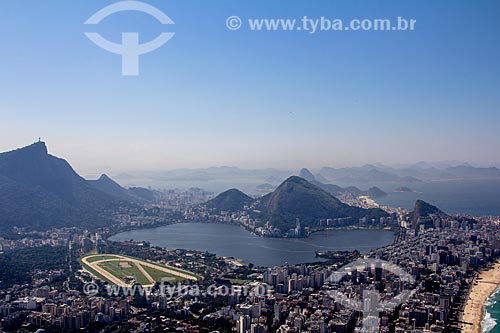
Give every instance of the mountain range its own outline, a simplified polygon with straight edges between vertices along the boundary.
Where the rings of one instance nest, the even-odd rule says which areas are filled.
[[[363,191],[358,188],[354,186],[350,186],[344,188],[334,184],[325,183],[317,180],[317,178],[323,178],[319,175],[315,177],[308,169],[304,168],[299,171],[299,177],[303,178],[333,195],[337,196],[348,193],[354,196],[359,196],[364,195],[368,196],[372,198],[378,198],[387,196],[388,194],[378,187],[375,186],[370,188],[366,191]]]
[[[344,187],[353,185],[367,188],[375,185],[384,188],[386,183],[388,187],[408,186],[412,187],[411,183],[418,183],[423,181],[446,180],[491,179],[500,179],[500,169],[493,167],[480,167],[453,161],[448,162],[431,163],[421,162],[409,165],[388,166],[380,163],[362,165],[362,166],[338,168],[327,166],[309,171],[320,184],[335,184]],[[198,187],[218,193],[228,188],[228,184],[250,194],[266,193],[274,189],[286,179],[293,175],[297,175],[296,171],[290,170],[280,170],[271,168],[257,169],[246,169],[235,167],[222,166],[205,168],[156,171],[138,171],[114,174],[112,178],[128,186],[134,186],[147,184],[159,188],[167,188],[173,186],[181,188]],[[329,188],[329,192],[339,196],[339,189]],[[349,189],[359,193],[355,187]]]
[[[303,178],[295,176],[291,176],[278,186],[276,190],[264,196],[254,200],[240,191],[234,189],[221,193],[217,197],[206,203],[207,206],[218,211],[235,211],[240,210],[244,206],[251,206],[255,217],[259,217],[269,221],[274,226],[284,231],[287,231],[295,226],[297,217],[303,226],[316,227],[320,219],[351,217],[355,223],[360,218],[366,217],[370,219],[388,216],[386,212],[380,209],[365,209],[348,205],[343,203],[334,196],[316,185]],[[230,207],[237,209],[228,210],[229,206],[227,202],[231,202]]]
[[[384,182],[403,182],[408,183],[421,181],[419,179],[410,175],[400,175],[392,170],[385,168],[372,165],[367,165],[360,167],[340,168],[338,169],[330,167],[323,167],[318,173],[323,178],[329,181],[334,181],[346,183]]]
[[[49,154],[47,147],[44,142],[39,141],[29,146],[0,154],[0,233],[11,233],[14,227],[21,227],[37,230],[42,230],[54,227],[100,227],[110,223],[109,212],[121,205],[131,205],[145,200],[133,191],[127,190],[123,188],[106,176],[102,176],[98,181],[88,181],[77,174],[67,161]]]
[[[129,202],[142,204],[154,201],[156,197],[154,192],[148,189],[136,187],[132,187],[127,189],[123,187],[116,182],[105,174],[102,174],[99,179],[95,180],[89,180],[87,181],[91,186],[100,191],[105,193],[114,198]]]
[[[451,164],[441,163],[431,164],[423,162],[419,162],[412,165],[399,167],[391,167],[380,164],[374,165],[369,164],[359,167],[338,168],[324,167],[319,170],[316,176],[319,176],[328,182],[356,183],[377,182],[413,183],[428,180],[443,180],[466,179],[500,179],[500,169],[496,167],[478,167],[467,164]]]

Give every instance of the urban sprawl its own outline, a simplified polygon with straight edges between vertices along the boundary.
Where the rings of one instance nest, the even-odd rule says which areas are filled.
[[[407,289],[415,290],[409,299],[387,311],[381,311],[377,319],[381,332],[459,332],[463,322],[462,315],[468,295],[480,270],[492,264],[500,255],[500,226],[498,217],[431,216],[415,225],[409,222],[408,213],[401,209],[389,209],[390,217],[381,221],[361,221],[359,225],[369,227],[391,227],[397,234],[394,244],[358,256],[360,263],[341,279],[332,279],[338,269],[353,259],[349,254],[342,260],[295,265],[286,264],[276,267],[256,267],[243,263],[235,258],[226,258],[199,251],[163,249],[132,241],[119,243],[106,240],[112,234],[124,230],[197,220],[201,223],[236,223],[261,236],[305,236],[312,231],[301,228],[300,223],[286,235],[276,235],[277,231],[264,221],[253,221],[244,213],[209,212],[202,208],[192,209],[209,198],[212,194],[196,189],[185,191],[171,191],[164,193],[159,203],[134,210],[124,209],[115,213],[116,224],[106,229],[92,231],[69,228],[37,232],[18,229],[16,239],[0,239],[0,256],[7,258],[23,251],[41,256],[57,251],[59,263],[43,262],[30,271],[29,279],[24,283],[0,282],[0,331],[22,331],[31,332],[42,329],[48,332],[71,331],[181,332],[294,333],[302,332],[325,333],[362,332],[363,312],[353,309],[331,295],[333,290],[355,300],[362,300],[364,289],[378,290],[381,301],[390,301]],[[169,265],[189,271],[203,278],[199,282],[186,281],[166,294],[163,284],[144,291],[140,288],[109,295],[105,283],[82,268],[78,258],[92,251],[122,254]],[[400,267],[415,280],[409,285],[396,275],[369,261],[361,262],[370,258],[379,259]],[[326,218],[318,223],[318,228],[344,227],[348,221]],[[348,198],[348,202],[363,207],[369,205],[365,199]],[[85,288],[92,282],[98,291],[90,293]],[[192,294],[184,290],[198,290]]]

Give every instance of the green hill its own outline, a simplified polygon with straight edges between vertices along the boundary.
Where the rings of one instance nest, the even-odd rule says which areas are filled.
[[[224,211],[233,212],[238,211],[243,209],[245,205],[251,204],[253,201],[253,199],[244,193],[236,189],[230,189],[220,194],[206,203],[207,207],[219,211]]]
[[[299,177],[293,176],[286,180],[273,192],[259,199],[256,205],[262,212],[263,217],[267,218],[274,225],[282,230],[287,230],[294,227],[296,218],[300,219],[302,225],[306,226],[317,227],[320,219],[349,217],[353,218],[354,225],[360,218],[366,217],[369,218],[379,218],[389,215],[381,209],[365,209],[348,205],[343,203],[332,195],[319,187]]]

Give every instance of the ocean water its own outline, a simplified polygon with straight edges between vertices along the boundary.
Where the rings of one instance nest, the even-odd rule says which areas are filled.
[[[500,216],[500,180],[453,180],[447,181],[424,182],[404,185],[415,191],[409,193],[401,192],[393,192],[396,187],[385,184],[380,184],[380,187],[389,194],[387,197],[375,200],[380,204],[395,207],[402,207],[411,210],[416,200],[419,199],[426,201],[438,207],[448,213],[466,213],[479,216],[491,215]],[[483,332],[500,333],[500,287],[488,300],[485,305],[485,315],[482,324]]]
[[[500,318],[500,286],[491,296],[487,301],[485,305],[485,315],[483,319],[482,324],[483,332],[500,333],[500,326],[497,324]]]
[[[387,192],[388,196],[384,198],[377,198],[376,201],[383,205],[413,209],[415,201],[420,199],[430,203],[438,207],[445,212],[453,214],[460,213],[465,213],[479,216],[483,215],[496,215],[500,216],[500,180],[454,180],[450,181],[433,181],[408,184],[404,185],[415,191],[413,192],[393,192],[401,184],[379,184],[380,188]]]
[[[333,182],[340,186],[357,186],[363,191],[373,186],[377,186],[389,194],[384,198],[376,198],[377,202],[383,205],[413,209],[416,200],[420,199],[437,206],[447,213],[466,213],[474,215],[500,215],[500,179],[471,179],[467,180],[457,180],[425,181],[413,183],[377,182],[351,183]],[[168,189],[175,188],[186,189],[192,187],[199,187],[217,194],[231,188],[237,188],[250,195],[261,195],[266,194],[257,191],[256,187],[267,181],[252,179],[211,180],[207,181],[163,181],[143,179],[134,181],[118,178],[122,185],[129,186],[151,186],[155,188]],[[393,191],[401,186],[405,186],[415,191],[408,193]]]

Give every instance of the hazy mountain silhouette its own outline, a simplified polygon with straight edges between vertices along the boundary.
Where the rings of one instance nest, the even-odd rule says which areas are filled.
[[[133,200],[132,196],[128,191],[106,175],[102,174],[99,179],[95,180],[89,180],[88,183],[93,187],[111,196],[125,200]]]
[[[316,179],[314,175],[306,168],[302,168],[304,169],[301,169],[298,176],[310,182],[315,181],[316,181]]]
[[[322,168],[319,173],[324,179],[331,181],[335,181],[347,183],[381,182],[419,182],[420,180],[410,175],[399,175],[397,170],[389,168],[372,165],[369,164],[359,167],[339,168],[339,169],[328,167]]]
[[[44,229],[52,227],[71,226],[93,227],[106,225],[109,221],[106,211],[111,208],[118,206],[119,200],[91,186],[88,181],[78,175],[66,161],[48,154],[47,148],[44,142],[38,142],[29,146],[0,154],[0,214],[0,231],[4,232],[10,230],[15,226],[37,229]]]
[[[369,188],[366,192],[367,195],[372,198],[379,198],[387,196],[387,193],[378,187],[374,186],[374,187]]]
[[[151,202],[153,202],[157,200],[159,192],[151,190],[146,188],[140,187],[131,187],[127,190],[130,192],[135,196],[141,198],[146,201]]]
[[[299,177],[304,179],[313,184],[319,187],[334,196],[339,196],[343,194],[348,193],[354,195],[354,196],[367,195],[373,198],[378,198],[382,197],[387,196],[387,193],[377,187],[372,187],[366,191],[363,191],[358,188],[354,186],[350,186],[344,188],[334,184],[325,183],[317,180],[317,179],[308,169],[304,168],[299,171]],[[318,176],[321,178],[320,173]]]
[[[117,199],[138,203],[153,202],[156,198],[154,193],[150,190],[143,188],[136,187],[129,189],[124,188],[108,176],[103,173],[98,180],[88,180],[88,183],[93,187]]]

